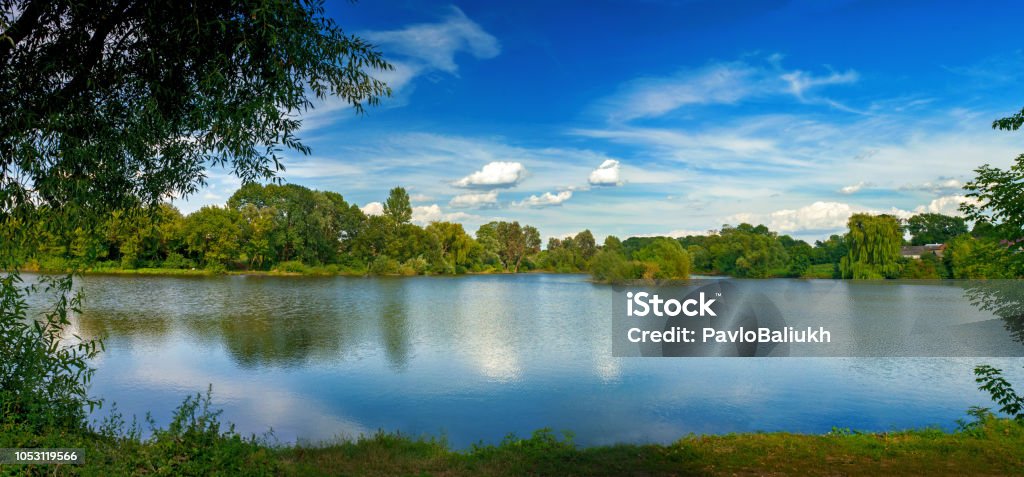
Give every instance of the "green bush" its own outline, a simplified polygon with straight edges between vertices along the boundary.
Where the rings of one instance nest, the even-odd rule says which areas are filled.
[[[377,257],[369,264],[368,271],[370,274],[379,275],[390,275],[399,273],[400,269],[400,264],[395,260],[383,255]]]
[[[96,356],[103,347],[100,341],[79,341],[69,344],[64,341],[65,328],[70,325],[69,314],[78,312],[81,300],[79,293],[72,293],[72,276],[42,276],[38,284],[26,286],[17,273],[7,273],[0,281],[0,392],[0,424],[9,424],[36,431],[50,428],[69,429],[83,429],[86,424],[86,408],[91,410],[100,404],[99,400],[90,398],[87,392],[89,382],[94,370],[88,366],[88,360]],[[53,297],[53,305],[40,317],[29,317],[26,298],[29,293],[42,293]]]
[[[205,395],[198,394],[187,398],[176,410],[167,429],[158,428],[149,417],[151,436],[139,456],[139,467],[165,475],[274,475],[278,472],[276,460],[265,444],[254,437],[245,438],[236,433],[233,424],[223,431],[219,418],[221,411],[211,409],[212,386]]]
[[[309,267],[308,267],[300,261],[286,261],[280,263],[276,268],[277,271],[287,273],[306,273],[309,271]]]
[[[416,257],[408,260],[403,264],[403,275],[421,275],[427,272],[430,267],[430,263],[425,259],[421,257]]]
[[[211,262],[206,265],[205,270],[215,274],[223,274],[227,272],[227,267],[225,264],[218,262]]]
[[[175,252],[169,252],[162,265],[164,268],[179,269],[184,269],[193,268],[194,266],[193,262],[187,259],[179,253]]]

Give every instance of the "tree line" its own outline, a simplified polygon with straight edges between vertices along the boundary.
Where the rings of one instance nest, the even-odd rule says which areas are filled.
[[[383,214],[370,216],[335,192],[314,190],[298,185],[248,183],[233,194],[224,206],[206,206],[186,216],[167,202],[149,210],[119,210],[108,215],[97,234],[47,235],[48,227],[40,226],[41,245],[32,259],[39,270],[63,270],[74,260],[87,260],[95,270],[151,268],[224,271],[271,271],[300,273],[402,275],[543,271],[592,274],[597,281],[614,282],[635,279],[675,279],[689,277],[691,273],[749,278],[790,277],[839,278],[1003,278],[1021,276],[1020,259],[989,221],[978,220],[970,231],[964,218],[938,214],[918,214],[904,221],[889,215],[854,214],[849,220],[847,233],[811,243],[771,231],[766,225],[725,225],[709,234],[681,237],[631,237],[625,240],[609,235],[600,245],[590,230],[562,238],[550,238],[544,248],[538,228],[513,221],[493,221],[480,226],[471,236],[461,224],[439,220],[422,227],[412,223],[412,204],[405,188],[394,187],[383,204]],[[925,253],[917,260],[900,256],[901,245],[946,244],[945,254]]]
[[[248,183],[233,194],[224,206],[206,206],[186,216],[168,202],[148,209],[117,210],[107,216],[96,232],[52,233],[44,220],[33,224],[40,241],[26,260],[31,268],[48,271],[66,270],[85,262],[93,271],[147,269],[205,270],[218,273],[229,271],[270,271],[302,273],[400,275],[481,273],[543,270],[586,272],[599,248],[589,230],[563,240],[550,240],[548,250],[543,250],[539,229],[513,221],[493,221],[480,226],[471,236],[460,223],[436,221],[423,227],[412,223],[412,208],[408,192],[399,186],[391,190],[380,215],[367,214],[335,192],[314,190],[294,184],[262,184]],[[689,264],[685,251],[676,242],[674,247],[651,248],[641,254],[648,266],[636,268],[636,277],[686,278]]]

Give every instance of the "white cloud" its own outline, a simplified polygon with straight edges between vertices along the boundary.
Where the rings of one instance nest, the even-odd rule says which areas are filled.
[[[428,206],[419,206],[413,207],[412,220],[414,223],[425,224],[430,222],[442,220],[444,215],[440,207],[436,203]]]
[[[915,213],[937,213],[956,216],[963,215],[959,210],[959,206],[964,203],[974,204],[975,205],[979,204],[978,200],[974,198],[961,195],[953,195],[940,197],[931,201],[928,205],[923,205],[915,208]]]
[[[380,202],[370,202],[361,207],[361,211],[365,214],[370,215],[383,215],[383,204]]]
[[[769,228],[784,232],[807,230],[823,230],[840,228],[845,226],[848,219],[854,212],[854,208],[844,203],[819,201],[798,209],[785,209],[772,212],[769,217],[770,221]]]
[[[526,170],[524,166],[518,162],[507,162],[498,161],[487,163],[482,169],[454,182],[452,186],[468,188],[477,187],[500,188],[510,187],[518,183],[525,178]]]
[[[414,194],[410,195],[410,201],[415,202],[424,202],[428,201],[433,200],[433,197],[429,195],[425,194]]]
[[[426,225],[431,222],[440,221],[446,221],[457,222],[469,220],[478,220],[480,217],[462,212],[449,213],[445,213],[438,204],[432,204],[427,206],[417,206],[413,207],[411,222],[421,225]]]
[[[398,30],[360,32],[361,36],[381,49],[391,66],[392,70],[368,70],[371,76],[387,84],[392,89],[392,96],[382,102],[385,106],[396,107],[406,105],[416,77],[439,71],[457,76],[458,66],[456,60],[457,54],[465,52],[478,59],[491,59],[502,51],[498,40],[469,18],[457,7],[452,6],[447,14],[439,22],[414,24]],[[330,125],[341,118],[353,117],[351,105],[344,100],[335,96],[330,96],[324,99],[313,99],[314,107],[302,114],[303,129],[309,131]]]
[[[489,191],[491,192],[461,194],[453,197],[449,203],[449,207],[460,208],[477,208],[497,205],[498,191]]]
[[[684,106],[694,104],[725,104],[737,102],[751,93],[758,74],[756,69],[742,62],[715,64],[692,71],[685,71],[673,77],[665,78],[646,78],[632,81],[618,97],[610,101],[609,107],[613,112],[612,119],[626,121],[639,118],[660,116]]]
[[[724,168],[734,167],[738,160],[759,164],[763,167],[774,163],[794,165],[803,165],[791,157],[778,154],[776,141],[767,137],[755,137],[738,133],[732,130],[712,131],[693,133],[666,129],[654,128],[613,127],[604,129],[577,129],[570,131],[571,134],[596,139],[605,139],[624,144],[646,146],[656,149],[661,157],[689,163],[698,162]],[[723,153],[729,154],[723,158]]]
[[[281,175],[291,179],[303,179],[333,177],[352,176],[356,176],[366,173],[362,168],[348,163],[319,158],[304,160],[293,160],[288,162],[285,172]]]
[[[892,207],[888,209],[877,209],[837,202],[818,201],[809,205],[795,209],[784,209],[775,211],[768,214],[758,214],[744,213],[731,215],[727,220],[734,223],[745,222],[753,224],[765,224],[772,230],[785,233],[815,231],[838,231],[844,229],[847,225],[848,220],[854,213],[887,214],[903,219],[909,218],[914,212]]]
[[[456,53],[466,52],[479,59],[488,59],[497,56],[502,49],[498,40],[469,18],[457,7],[452,6],[448,14],[441,22],[415,24],[399,30],[364,32],[362,36],[382,49],[385,53],[396,54],[408,58],[413,67],[425,70],[432,69],[454,74],[459,70],[455,60]]]
[[[926,213],[938,213],[957,216],[962,214],[957,210],[961,203],[978,203],[975,199],[960,195],[938,197],[925,205],[918,206],[911,211],[893,207],[886,209],[877,209],[837,202],[818,201],[806,206],[795,209],[782,209],[767,214],[739,213],[727,217],[726,221],[732,223],[746,222],[754,224],[763,223],[773,230],[784,232],[825,231],[836,231],[846,228],[849,217],[855,213],[886,214],[905,219],[917,214]]]
[[[622,185],[620,174],[620,165],[619,161],[611,159],[607,159],[596,169],[591,172],[588,180],[591,185]]]
[[[851,69],[841,73],[833,71],[821,76],[802,70],[782,70],[780,55],[771,55],[762,62],[741,61],[719,62],[695,69],[685,70],[670,77],[640,78],[629,83],[617,94],[601,103],[601,109],[607,111],[610,120],[614,122],[625,122],[636,119],[658,117],[689,105],[734,104],[750,98],[776,96],[790,96],[803,103],[823,103],[845,110],[851,110],[837,102],[813,95],[812,91],[826,86],[855,83],[859,78],[857,72]]]
[[[934,181],[927,181],[920,184],[914,184],[904,185],[900,190],[918,190],[936,193],[953,192],[962,190],[964,184],[959,180],[952,178],[940,178]]]
[[[859,79],[859,75],[853,70],[848,70],[843,73],[833,72],[826,76],[814,76],[813,74],[799,70],[795,70],[791,72],[782,75],[779,77],[787,83],[789,92],[799,99],[803,99],[806,91],[821,86],[829,85],[854,83]]]
[[[840,193],[848,195],[856,193],[868,184],[863,181],[861,181],[855,184],[842,187],[839,191]]]
[[[571,198],[573,194],[572,191],[562,191],[555,194],[550,193],[552,192],[546,192],[540,195],[532,195],[528,198],[522,201],[514,203],[515,206],[520,207],[540,208],[552,206],[558,206]]]
[[[642,237],[663,237],[680,238],[690,236],[705,236],[710,235],[716,232],[715,230],[696,230],[678,229],[663,233],[635,234],[629,236]]]

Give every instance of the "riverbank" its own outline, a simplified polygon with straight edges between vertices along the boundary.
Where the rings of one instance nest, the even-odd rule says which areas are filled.
[[[381,434],[352,441],[312,446],[274,446],[222,432],[211,416],[200,413],[197,421],[177,423],[144,441],[136,437],[106,437],[100,434],[57,434],[38,436],[9,429],[0,432],[0,447],[83,447],[85,466],[40,466],[34,470],[47,474],[110,475],[208,475],[212,474],[305,476],[328,475],[374,476],[379,475],[511,476],[526,475],[642,475],[646,476],[813,475],[1018,475],[1024,467],[1024,425],[1010,420],[989,418],[953,434],[931,429],[873,434],[838,431],[823,435],[772,433],[689,436],[669,445],[620,445],[582,448],[545,429],[526,439],[509,438],[497,445],[480,445],[464,451],[452,451],[442,440]],[[16,466],[4,466],[4,471],[20,473]]]
[[[527,270],[516,272],[499,270],[469,271],[455,275],[426,273],[421,275],[396,273],[384,274],[375,274],[363,269],[343,269],[336,266],[304,266],[300,268],[264,270],[224,270],[164,268],[138,268],[130,269],[107,267],[92,268],[82,271],[85,275],[164,276],[294,276],[342,276],[353,277],[376,276],[392,277],[413,276],[442,276],[446,277],[459,276],[545,274],[574,275],[589,275],[587,271],[564,272],[542,269]],[[825,266],[813,266],[799,278],[812,279],[832,279],[832,264],[825,264]],[[41,269],[36,266],[26,266],[21,269],[22,272],[37,273],[65,273],[68,271]],[[690,275],[691,279],[707,278],[712,279],[731,277],[707,272],[696,272]],[[793,278],[780,273],[764,278]]]

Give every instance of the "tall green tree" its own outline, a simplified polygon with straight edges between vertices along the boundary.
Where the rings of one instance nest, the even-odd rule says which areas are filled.
[[[849,230],[846,236],[848,254],[840,260],[840,270],[843,278],[865,279],[894,278],[900,274],[900,248],[902,241],[902,232],[898,219],[889,215],[873,215],[860,213],[852,215],[848,221]]]
[[[412,217],[412,208],[410,198],[406,190],[402,187],[396,187],[390,190],[389,195],[383,205],[384,215],[389,217],[397,224],[405,224],[410,222]]]
[[[906,229],[911,235],[911,245],[939,244],[946,243],[953,238],[968,232],[966,221],[962,218],[935,213],[923,213],[911,217],[907,220]]]
[[[486,253],[491,254],[498,260],[502,269],[506,271],[518,272],[522,264],[523,259],[540,251],[541,239],[539,232],[534,226],[522,226],[517,222],[494,221],[483,225],[479,228],[476,234],[477,241],[484,247]]]

